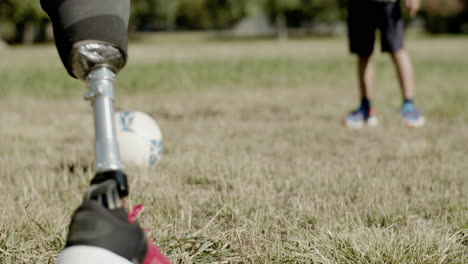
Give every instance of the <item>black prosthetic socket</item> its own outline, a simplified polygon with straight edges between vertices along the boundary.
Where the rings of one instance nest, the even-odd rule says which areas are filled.
[[[43,8],[47,13],[52,21],[56,45],[62,61],[67,70],[71,76],[76,77],[72,71],[70,63],[70,56],[73,45],[79,42],[88,41],[108,43],[118,48],[126,58],[127,54],[128,37],[127,32],[130,7],[130,0],[41,0],[41,4]]]

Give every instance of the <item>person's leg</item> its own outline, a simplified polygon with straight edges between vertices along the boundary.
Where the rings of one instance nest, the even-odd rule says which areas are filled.
[[[404,122],[406,126],[413,127],[422,127],[425,123],[425,119],[414,103],[415,93],[415,87],[413,67],[408,53],[403,49],[396,52],[390,53],[390,55],[395,66],[402,94],[403,100],[401,110],[401,114]]]
[[[368,99],[366,100],[370,101],[373,95],[374,70],[372,63],[371,56],[365,55],[357,55],[358,61],[357,66],[358,64],[358,75],[360,94],[360,98],[363,100]]]
[[[92,103],[95,128],[95,176],[81,206],[77,209],[72,218],[65,248],[57,261],[58,264],[86,263],[90,264],[111,263],[121,264],[144,263],[169,263],[165,257],[154,254],[155,247],[147,242],[143,229],[136,222],[130,221],[126,211],[123,207],[122,201],[128,194],[129,190],[127,180],[119,155],[114,122],[114,83],[117,73],[124,67],[127,57],[127,30],[130,7],[130,0],[41,0],[42,6],[52,21],[57,48],[63,63],[70,75],[86,82],[89,91],[84,98]]]
[[[381,38],[382,51],[389,53],[396,70],[403,100],[403,104],[401,110],[402,117],[406,125],[412,127],[419,127],[425,124],[425,119],[416,107],[414,103],[415,91],[414,70],[410,58],[403,45],[404,39],[404,23],[400,3],[398,1],[393,3],[379,3],[383,12],[379,25],[382,33]]]
[[[373,9],[372,3],[365,1],[348,1],[348,34],[350,51],[357,56],[357,73],[359,84],[360,105],[358,109],[346,116],[344,120],[344,124],[349,127],[358,128],[362,127],[366,124],[371,125],[376,125],[377,121],[372,108],[371,101],[373,90],[373,84],[374,72],[371,60],[372,56],[375,38],[375,26],[373,22],[374,18],[372,9]]]
[[[404,101],[414,100],[415,90],[415,86],[413,68],[410,58],[407,52],[403,49],[389,54],[395,66],[403,98]]]
[[[362,128],[364,125],[373,126],[377,125],[378,123],[377,117],[375,116],[375,112],[372,106],[372,102],[374,75],[374,69],[372,63],[372,56],[368,55],[357,55],[357,72],[359,83],[360,99],[360,103],[359,107],[355,110],[348,114],[344,120],[344,124],[348,127],[353,128]]]

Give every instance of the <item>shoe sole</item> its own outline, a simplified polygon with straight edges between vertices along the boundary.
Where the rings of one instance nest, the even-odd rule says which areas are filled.
[[[365,121],[361,122],[351,122],[345,119],[344,121],[344,125],[349,128],[358,129],[365,127],[363,126],[374,127],[378,125],[378,121],[377,117],[374,116],[369,118]]]
[[[101,248],[89,246],[73,246],[65,249],[61,254],[57,260],[56,264],[131,264],[133,263],[124,258],[110,251]]]
[[[425,121],[426,121],[424,117],[421,117],[421,118],[415,121],[411,121],[405,120],[404,121],[405,126],[412,128],[417,128],[421,127],[425,125]]]

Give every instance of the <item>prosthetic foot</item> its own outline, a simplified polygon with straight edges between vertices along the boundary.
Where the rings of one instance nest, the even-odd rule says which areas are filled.
[[[81,206],[77,209],[72,218],[65,248],[58,259],[56,264],[170,264],[169,260],[165,257],[155,245],[145,235],[142,229],[135,219],[140,207],[137,207],[128,214],[124,208],[109,209],[94,200],[85,199]],[[112,182],[105,182],[109,185],[109,189],[113,189]]]

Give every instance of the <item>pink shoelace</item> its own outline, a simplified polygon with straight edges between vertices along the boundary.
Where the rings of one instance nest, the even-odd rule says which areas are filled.
[[[142,264],[171,264],[171,263],[164,254],[161,253],[158,247],[155,246],[152,241],[148,238],[147,254]],[[137,220],[138,216],[142,213],[144,209],[144,205],[137,205],[129,212],[128,217],[129,222],[133,223]],[[145,231],[152,231],[149,229],[145,229]]]

